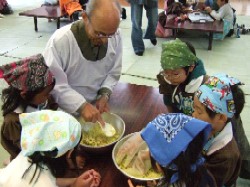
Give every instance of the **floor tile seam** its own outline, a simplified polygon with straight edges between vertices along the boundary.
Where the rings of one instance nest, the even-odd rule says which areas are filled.
[[[141,78],[145,80],[149,80],[156,81],[158,80],[155,78],[149,77],[138,75],[126,73],[122,73],[121,75],[125,75],[134,77]]]
[[[35,40],[34,39],[42,38],[42,35],[38,35],[40,36],[33,38],[28,41],[23,43],[24,44],[20,44],[20,45],[5,52],[1,53],[0,52],[0,56],[10,57],[15,58],[17,58],[22,59],[20,57],[16,57],[7,55],[5,55],[19,48],[26,46],[31,43],[33,43],[31,42]]]
[[[18,59],[19,60],[23,58],[14,56],[8,55],[6,55],[7,51],[6,53],[2,55],[1,53],[0,56],[0,57],[13,58]]]

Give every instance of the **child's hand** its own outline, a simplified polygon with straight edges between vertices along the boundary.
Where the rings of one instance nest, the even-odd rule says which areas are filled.
[[[213,10],[209,7],[205,7],[205,9],[203,9],[209,13]]]
[[[129,138],[120,146],[116,155],[116,160],[119,165],[125,158],[126,158],[123,164],[126,168],[130,163],[138,151],[143,142],[144,142],[142,138],[141,137],[140,132],[136,132]]]
[[[101,181],[101,177],[99,173],[92,169],[90,170],[89,170],[85,172],[80,176],[77,178],[76,179],[73,185],[71,186],[74,187],[97,187],[99,186]]]

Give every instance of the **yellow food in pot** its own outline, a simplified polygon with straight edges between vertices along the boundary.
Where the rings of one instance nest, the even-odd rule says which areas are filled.
[[[117,132],[111,137],[107,137],[103,132],[103,131],[99,125],[93,125],[93,127],[88,131],[83,131],[82,136],[81,144],[84,144],[90,146],[97,147],[107,145],[115,141],[119,138],[120,134]]]

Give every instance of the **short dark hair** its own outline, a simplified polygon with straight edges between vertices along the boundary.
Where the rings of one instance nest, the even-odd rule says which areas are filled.
[[[2,90],[2,94],[1,98],[3,102],[2,108],[3,114],[3,116],[8,115],[6,114],[13,112],[20,104],[25,110],[29,103],[34,97],[45,89],[45,87],[41,88],[38,89],[34,91],[30,91],[26,92],[26,98],[28,99],[23,99],[21,96],[21,91],[14,87],[10,85],[10,86]],[[55,80],[54,78],[52,85],[55,86]]]
[[[235,116],[236,118],[239,117],[239,116],[242,111],[244,107],[245,101],[245,95],[243,91],[239,86],[240,85],[235,85],[231,86],[231,88],[232,92],[235,105],[235,109],[236,111]]]
[[[185,42],[187,46],[194,55],[196,56],[196,52],[194,46],[189,42],[187,41]]]

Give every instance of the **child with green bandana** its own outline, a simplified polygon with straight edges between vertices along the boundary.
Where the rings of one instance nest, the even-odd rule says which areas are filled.
[[[203,63],[200,59],[196,57],[195,49],[192,45],[186,42],[186,43],[179,39],[162,43],[161,64],[162,70],[157,76],[159,84],[159,92],[163,95],[163,99],[166,106],[167,106],[168,112],[181,112],[188,115],[191,115],[193,111],[193,97],[194,93],[204,81],[206,78],[206,72],[204,68]]]

